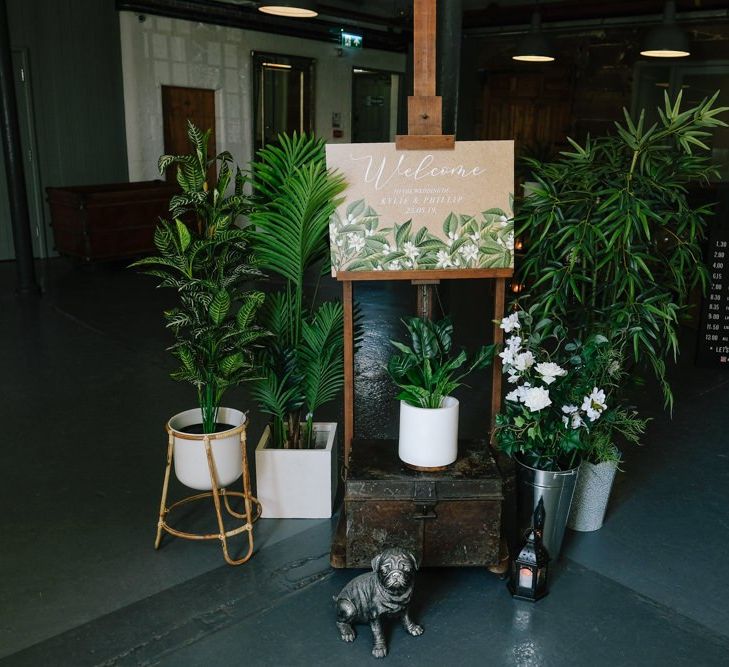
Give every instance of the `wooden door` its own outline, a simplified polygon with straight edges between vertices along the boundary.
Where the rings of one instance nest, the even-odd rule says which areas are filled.
[[[208,158],[213,159],[216,153],[215,108],[215,90],[172,86],[162,86],[162,99],[164,142],[164,154],[181,155],[189,153],[191,149],[187,135],[187,120],[192,121],[197,127],[203,131],[211,130],[208,148]],[[215,183],[216,175],[215,166],[213,162],[208,170],[208,183]],[[166,179],[173,182],[177,179],[175,169],[168,169]]]

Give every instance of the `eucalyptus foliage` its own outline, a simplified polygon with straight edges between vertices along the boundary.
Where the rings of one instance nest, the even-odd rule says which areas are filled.
[[[342,178],[329,172],[325,164],[324,141],[308,135],[295,133],[291,136],[280,135],[278,145],[268,145],[259,151],[252,167],[253,207],[249,217],[252,227],[252,246],[261,268],[282,278],[283,288],[269,296],[260,312],[262,325],[273,334],[261,356],[261,378],[253,383],[253,394],[261,410],[271,415],[273,447],[308,448],[312,446],[312,426],[316,409],[339,396],[343,383],[343,308],[340,302],[315,303],[319,277],[330,272],[328,240],[329,220],[338,203],[337,199],[345,187]],[[306,273],[315,271],[316,285],[308,294]]]
[[[172,197],[169,205],[174,221],[161,221],[155,232],[154,243],[159,255],[141,259],[132,265],[159,279],[159,286],[176,290],[179,302],[178,306],[164,312],[167,327],[173,332],[175,342],[170,349],[181,365],[171,374],[173,379],[192,383],[196,387],[205,433],[213,433],[222,396],[227,389],[249,379],[254,372],[253,351],[267,333],[254,322],[256,313],[265,300],[262,292],[244,290],[244,282],[262,275],[251,263],[247,232],[234,225],[237,216],[248,208],[247,198],[243,192],[244,179],[240,170],[231,171],[232,157],[227,151],[208,160],[208,143],[210,131],[202,132],[188,121],[188,136],[193,151],[183,156],[163,155],[159,161],[160,172],[177,165],[177,180],[183,192]],[[207,183],[207,169],[217,163],[219,174],[215,183]],[[232,182],[235,186],[232,194],[225,194]]]
[[[482,346],[469,363],[464,349],[454,356],[452,352],[453,323],[449,317],[436,322],[416,317],[402,319],[410,337],[410,345],[395,341],[389,341],[402,354],[394,354],[388,361],[387,369],[392,379],[401,390],[397,398],[415,407],[428,408],[441,408],[444,399],[463,383],[463,379],[474,370],[486,367],[493,359],[494,345]],[[467,368],[461,370],[465,363]]]
[[[681,93],[672,104],[666,94],[664,109],[658,109],[660,121],[647,128],[643,111],[635,124],[625,111],[625,124],[616,124],[616,134],[587,140],[583,146],[569,139],[573,148],[551,163],[526,159],[538,187],[525,198],[515,220],[517,234],[525,236],[527,251],[519,269],[537,318],[557,317],[580,339],[594,333],[626,335],[633,360],[650,368],[659,382],[667,405],[672,406],[672,394],[666,378],[666,358],[678,353],[677,325],[688,307],[688,297],[694,286],[706,287],[707,270],[702,261],[701,246],[710,207],[691,205],[687,187],[716,176],[705,141],[713,128],[726,125],[717,117],[727,109],[714,107],[718,93],[694,107],[681,111]]]

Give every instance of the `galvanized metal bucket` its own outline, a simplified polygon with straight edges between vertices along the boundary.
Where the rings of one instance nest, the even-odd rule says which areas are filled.
[[[578,475],[578,468],[565,471],[548,471],[532,468],[517,459],[519,527],[523,534],[531,525],[532,517],[538,503],[542,498],[545,511],[545,520],[543,536],[543,543],[552,559],[556,559],[559,555]]]
[[[618,461],[610,461],[597,464],[583,462],[580,468],[568,524],[571,529],[584,532],[595,531],[602,527],[609,498],[618,465]]]

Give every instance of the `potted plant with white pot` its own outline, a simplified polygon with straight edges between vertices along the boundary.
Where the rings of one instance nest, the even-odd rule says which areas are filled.
[[[211,490],[213,485],[204,442],[207,435],[216,434],[210,441],[218,489],[238,480],[242,473],[240,426],[246,422],[246,415],[238,409],[221,406],[224,392],[254,375],[253,352],[268,333],[253,321],[264,300],[264,293],[244,289],[245,282],[262,275],[251,263],[247,232],[235,226],[236,217],[247,208],[247,199],[243,192],[244,178],[239,170],[232,171],[232,158],[227,151],[208,161],[207,147],[210,132],[202,132],[188,121],[188,135],[192,148],[191,154],[179,156],[163,155],[159,161],[160,172],[175,165],[181,192],[170,200],[171,221],[161,221],[153,239],[159,255],[141,259],[131,265],[160,280],[159,286],[175,290],[178,305],[164,312],[166,324],[175,338],[170,350],[180,365],[170,374],[174,380],[188,382],[196,387],[198,407],[177,414],[168,421],[168,429],[174,439],[173,457],[175,473],[180,482],[196,490]],[[219,175],[215,183],[207,183],[207,172],[211,163],[217,163]],[[226,194],[230,185],[234,186],[233,193]]]
[[[457,355],[452,352],[453,325],[450,318],[434,321],[412,317],[403,320],[410,337],[410,345],[395,341],[390,342],[400,353],[389,358],[387,369],[393,381],[401,390],[397,397],[400,401],[400,421],[398,447],[398,455],[405,464],[417,470],[432,471],[441,469],[457,461],[459,402],[451,393],[462,384],[465,377],[475,370],[483,368],[492,361],[494,345],[482,346],[469,362],[466,352],[462,349]]]
[[[517,461],[519,515],[521,528],[527,528],[533,512],[541,500],[546,513],[543,541],[551,557],[558,558],[582,458],[594,454],[593,443],[620,433],[628,437],[641,433],[646,423],[611,395],[622,377],[622,353],[620,341],[611,341],[600,334],[589,335],[584,343],[568,341],[566,329],[546,317],[535,323],[533,310],[517,311],[502,320],[501,327],[509,334],[499,355],[511,389],[507,394],[502,412],[497,415],[494,436],[499,448]]]
[[[653,375],[661,387],[667,408],[672,408],[673,398],[666,376],[667,358],[679,354],[678,329],[680,321],[689,315],[694,288],[705,288],[708,278],[701,247],[711,207],[693,203],[688,193],[691,186],[719,177],[705,142],[715,128],[727,125],[718,117],[728,109],[715,106],[718,93],[690,108],[681,109],[682,94],[672,102],[666,94],[664,107],[657,110],[659,122],[646,127],[644,111],[635,123],[626,111],[624,124],[616,124],[616,132],[578,144],[570,139],[572,149],[553,161],[525,160],[537,185],[524,197],[515,217],[515,227],[526,248],[519,270],[519,280],[536,317],[557,319],[579,340],[595,333],[626,341],[625,365],[630,364],[631,373],[620,378],[614,394],[621,394],[629,380],[639,377],[644,370]],[[596,430],[590,448],[592,462],[609,463],[616,442],[606,442],[610,429]],[[578,506],[597,506],[602,501],[582,494],[594,487],[581,485]],[[627,440],[640,435],[626,424]],[[595,487],[606,489],[604,482]]]
[[[260,312],[261,324],[273,333],[258,359],[261,377],[252,383],[252,393],[260,409],[271,417],[256,450],[257,495],[263,506],[263,517],[296,518],[318,518],[331,516],[338,475],[335,441],[336,423],[317,423],[314,416],[320,407],[338,397],[343,386],[343,307],[339,301],[317,302],[318,280],[330,272],[328,237],[329,219],[338,204],[338,197],[344,188],[343,180],[326,169],[323,140],[308,135],[296,134],[280,136],[277,144],[263,147],[252,165],[250,180],[253,189],[252,208],[250,215],[252,248],[260,266],[277,281]]]

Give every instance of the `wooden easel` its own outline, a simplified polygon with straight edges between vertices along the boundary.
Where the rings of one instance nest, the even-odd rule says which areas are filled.
[[[409,280],[418,290],[418,314],[422,317],[432,317],[433,287],[443,280],[492,279],[494,286],[494,306],[491,319],[498,321],[504,314],[506,280],[513,276],[513,268],[494,269],[421,270],[399,271],[373,271],[337,272],[336,279],[342,283],[344,314],[344,461],[346,474],[354,433],[354,351],[353,282],[358,281]],[[395,137],[397,150],[452,150],[455,146],[455,135],[442,135],[442,98],[436,94],[436,0],[414,0],[414,95],[408,98],[408,134]],[[493,363],[491,411],[491,423],[501,406],[502,375],[500,360],[497,356]],[[493,328],[494,343],[503,343],[503,331],[496,323]]]

